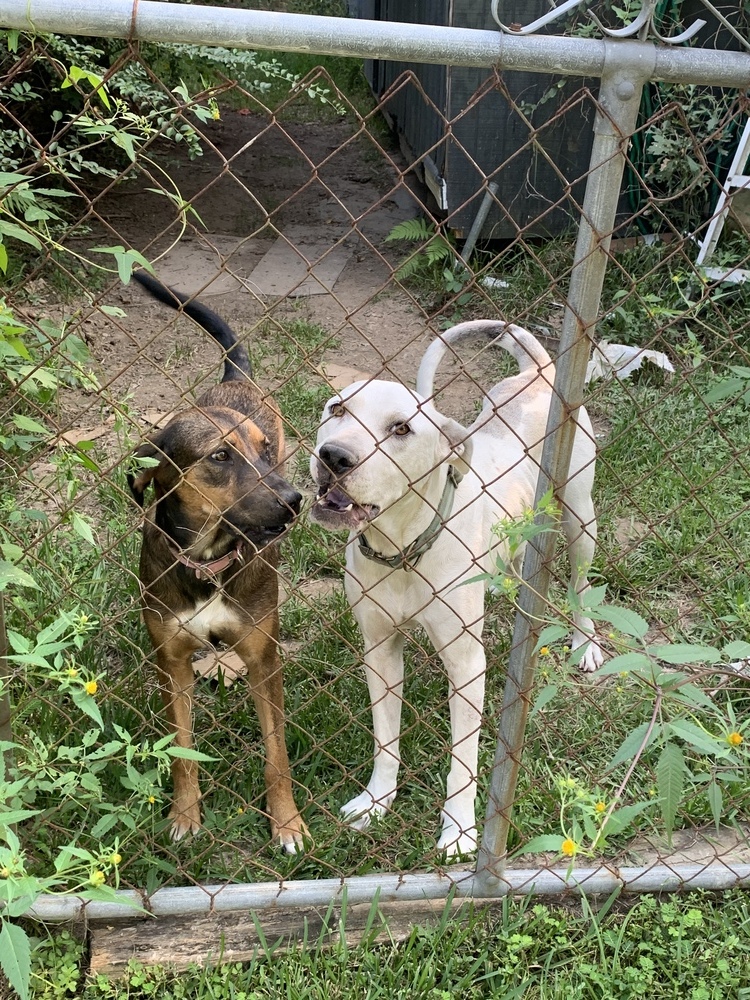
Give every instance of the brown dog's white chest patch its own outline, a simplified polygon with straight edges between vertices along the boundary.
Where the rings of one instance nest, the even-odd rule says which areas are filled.
[[[204,642],[212,642],[216,639],[223,639],[226,634],[234,631],[240,622],[235,607],[217,593],[205,601],[195,605],[192,610],[180,612],[177,617],[180,625],[194,637]]]

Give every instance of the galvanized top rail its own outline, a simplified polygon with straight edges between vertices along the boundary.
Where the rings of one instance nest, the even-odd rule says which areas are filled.
[[[245,49],[311,52],[318,54],[548,73],[563,75],[600,77],[604,67],[607,42],[600,39],[553,36],[511,36],[499,31],[306,15],[158,2],[149,0],[23,0],[0,0],[0,25],[4,27],[42,33],[55,33],[173,43],[187,43]],[[652,80],[744,88],[750,87],[750,54],[709,49],[662,47],[650,42],[638,42],[647,65],[654,54]]]

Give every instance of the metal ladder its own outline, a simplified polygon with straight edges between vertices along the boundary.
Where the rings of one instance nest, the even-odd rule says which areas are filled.
[[[738,283],[750,280],[750,270],[736,268],[726,271],[722,268],[709,267],[705,264],[715,250],[731,206],[731,202],[734,192],[739,189],[750,190],[750,174],[743,173],[750,155],[750,118],[748,118],[716,206],[714,214],[710,222],[695,262],[707,279],[717,281],[726,281]]]

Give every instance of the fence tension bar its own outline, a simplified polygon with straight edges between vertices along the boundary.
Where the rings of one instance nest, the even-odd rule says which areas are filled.
[[[636,41],[605,40],[605,65],[602,75],[591,157],[556,367],[556,373],[535,500],[536,506],[552,484],[556,489],[566,484],[576,427],[575,416],[582,400],[592,338],[599,311],[601,294],[630,138],[635,131],[643,87],[654,71],[655,53],[652,45]],[[478,856],[475,891],[478,896],[497,896],[508,892],[509,884],[504,878],[512,809],[537,662],[536,637],[548,611],[547,598],[557,533],[547,531],[528,542],[501,711],[498,742],[492,772],[483,838]],[[550,518],[538,514],[537,523],[553,524]]]

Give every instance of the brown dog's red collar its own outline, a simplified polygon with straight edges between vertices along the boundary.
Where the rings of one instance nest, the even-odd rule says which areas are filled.
[[[169,548],[176,561],[194,571],[197,579],[205,579],[215,581],[216,576],[236,561],[243,562],[244,558],[242,551],[242,542],[238,542],[235,548],[216,560],[204,561],[194,560],[185,555],[170,543]]]

